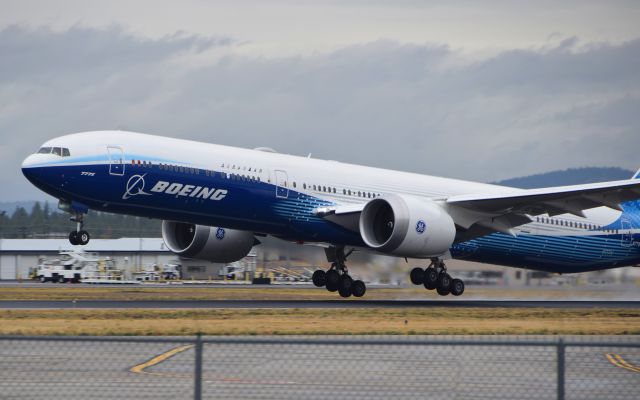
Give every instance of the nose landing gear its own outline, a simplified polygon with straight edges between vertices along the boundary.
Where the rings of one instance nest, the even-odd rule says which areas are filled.
[[[326,272],[322,270],[316,270],[312,276],[312,281],[316,287],[324,287],[331,292],[338,292],[341,297],[347,298],[353,295],[355,297],[363,297],[366,291],[366,285],[360,280],[354,280],[349,274],[345,262],[347,257],[351,254],[352,250],[346,254],[344,252],[344,247],[329,247],[326,251],[328,261],[332,263],[330,269]]]
[[[76,222],[76,230],[69,233],[69,242],[73,245],[85,245],[89,243],[90,237],[89,233],[85,230],[83,230],[84,220],[82,213],[76,213],[72,218],[71,216],[71,221]]]
[[[424,270],[421,268],[414,268],[410,273],[410,280],[415,285],[422,285],[429,290],[436,290],[439,295],[444,296],[451,294],[455,296],[459,296],[463,294],[465,287],[464,283],[461,279],[453,278],[447,273],[446,267],[443,261],[437,258],[434,258],[428,268]]]

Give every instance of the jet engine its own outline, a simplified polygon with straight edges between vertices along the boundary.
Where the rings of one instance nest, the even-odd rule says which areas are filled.
[[[451,246],[455,238],[456,230],[454,222],[450,215],[439,205],[435,202],[411,196],[401,195],[391,195],[384,197],[373,199],[366,204],[360,216],[359,227],[362,239],[370,247],[380,252],[403,257],[424,258],[439,256],[445,253]]]
[[[242,259],[250,252],[255,240],[253,233],[245,231],[234,230],[165,220],[162,224],[162,234],[164,242],[171,251],[182,257],[204,260],[220,263],[228,263]]]

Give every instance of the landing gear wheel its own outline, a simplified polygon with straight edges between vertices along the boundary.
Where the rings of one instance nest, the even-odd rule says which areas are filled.
[[[334,270],[331,270],[326,273],[326,289],[331,292],[335,292],[339,289],[340,281],[340,276],[338,272]]]
[[[343,274],[340,278],[339,286],[339,290],[342,289],[346,291],[347,289],[350,293],[353,282],[353,279],[348,275],[347,274]]]
[[[78,238],[78,232],[74,231],[71,231],[69,235],[69,241],[73,246],[80,244]]]
[[[452,280],[450,276],[445,272],[441,272],[438,277],[437,285],[436,289],[439,295],[444,296],[448,295],[450,292],[450,288]]]
[[[416,267],[411,270],[410,274],[410,278],[411,282],[415,285],[420,285],[424,283],[425,272],[422,268]]]
[[[450,290],[451,294],[455,296],[459,296],[463,294],[465,287],[464,282],[461,280],[456,278],[451,281]]]
[[[356,280],[352,282],[351,290],[354,297],[361,297],[365,294],[366,290],[366,287],[364,283],[360,280]]]
[[[430,267],[428,268],[427,268],[424,274],[423,284],[426,289],[431,290],[436,289],[438,282],[438,274],[434,267]]]
[[[313,283],[316,287],[324,287],[326,283],[326,272],[322,270],[317,270],[313,273],[312,277],[312,281]]]
[[[449,274],[445,272],[441,272],[438,277],[437,286],[439,288],[444,288],[448,289],[450,287],[452,280]]]
[[[352,292],[351,287],[346,288],[344,287],[340,287],[338,291],[339,295],[344,298],[347,298],[351,296],[352,294]]]
[[[84,245],[88,244],[90,240],[90,236],[88,232],[84,230],[81,230],[77,235],[78,241],[80,245]]]

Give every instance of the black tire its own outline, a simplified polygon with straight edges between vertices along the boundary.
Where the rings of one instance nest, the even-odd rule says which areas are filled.
[[[451,281],[450,290],[451,294],[455,296],[459,296],[463,294],[464,292],[465,286],[463,281],[459,279],[454,279]]]
[[[426,269],[424,276],[424,280],[423,284],[426,289],[431,290],[436,289],[438,280],[438,274],[435,268],[431,267]]]
[[[83,230],[78,233],[78,241],[80,245],[84,245],[88,244],[90,240],[90,236],[88,232],[84,230]]]
[[[57,282],[60,283],[66,283],[66,281],[67,281],[65,277],[61,275],[59,275],[57,279]]]
[[[353,279],[347,274],[342,274],[344,275],[340,276],[339,289],[342,289],[351,291],[351,288],[353,283]]]
[[[322,270],[315,270],[312,276],[312,280],[313,284],[317,287],[324,287],[326,283],[326,272]]]
[[[411,282],[415,285],[420,285],[424,283],[425,272],[426,271],[421,268],[417,267],[411,270],[410,274],[410,278]]]
[[[340,280],[340,276],[337,271],[333,270],[331,270],[326,273],[326,281],[325,285],[327,290],[331,292],[336,292],[339,288]]]
[[[49,279],[43,276],[39,276],[39,280],[41,283],[45,283],[49,281]]]
[[[74,231],[71,231],[69,235],[69,241],[71,245],[75,245],[74,246],[79,244],[78,237],[78,232]]]
[[[344,298],[347,298],[351,296],[352,295],[352,291],[351,287],[346,288],[342,287],[340,287],[338,291],[339,295]]]
[[[360,280],[356,280],[352,283],[351,290],[354,297],[363,297],[366,292],[366,285]]]
[[[451,276],[445,272],[441,272],[438,277],[437,288],[442,289],[446,289],[448,292],[452,281]]]
[[[440,288],[439,286],[436,290],[438,294],[442,296],[446,296],[450,293],[449,288]]]

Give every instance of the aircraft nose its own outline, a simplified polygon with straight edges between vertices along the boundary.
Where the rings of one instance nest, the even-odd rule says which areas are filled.
[[[21,168],[22,172],[25,177],[31,181],[34,177],[35,170],[34,169],[34,165],[36,164],[37,160],[36,161],[37,156],[36,154],[32,154],[25,158],[22,163]]]

